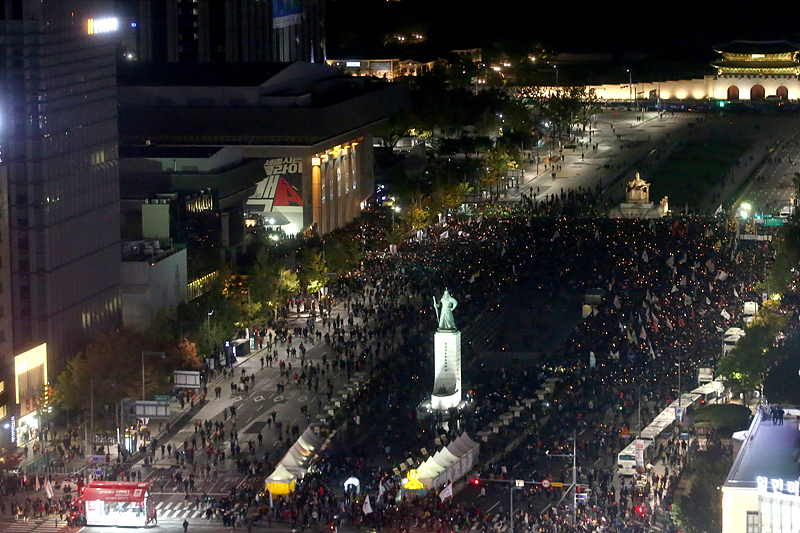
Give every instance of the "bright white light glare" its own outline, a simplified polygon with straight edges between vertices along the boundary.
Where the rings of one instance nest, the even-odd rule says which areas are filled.
[[[345,64],[346,67],[359,67],[361,66],[361,62],[359,61],[346,61]]]
[[[91,35],[94,34],[105,33],[117,31],[119,27],[119,23],[118,19],[114,17],[98,19],[88,19],[87,24],[87,33]]]

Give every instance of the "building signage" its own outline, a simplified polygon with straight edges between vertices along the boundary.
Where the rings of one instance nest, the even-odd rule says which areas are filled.
[[[10,441],[11,443],[15,443],[17,439],[16,428],[16,417],[12,415],[10,423]]]
[[[110,18],[96,19],[90,18],[87,22],[87,33],[90,35],[117,31],[119,27],[119,22],[117,18],[112,17]]]
[[[783,494],[796,496],[800,496],[800,483],[798,480],[790,481],[779,479],[773,479],[762,476],[757,476],[756,481],[759,492],[770,492],[778,494]]]

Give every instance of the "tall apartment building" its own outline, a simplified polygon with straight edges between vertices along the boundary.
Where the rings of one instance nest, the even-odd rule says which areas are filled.
[[[0,444],[6,444],[33,424],[33,397],[65,367],[66,361],[96,334],[120,323],[120,229],[119,178],[117,162],[116,37],[112,2],[99,0],[0,0],[0,179],[5,180],[0,197],[0,391],[0,414],[15,418],[9,430],[0,418]]]
[[[296,61],[325,62],[325,0],[116,0],[120,13],[134,25],[137,33],[137,59],[146,62],[181,62],[198,63],[217,62],[240,63],[292,62]]]

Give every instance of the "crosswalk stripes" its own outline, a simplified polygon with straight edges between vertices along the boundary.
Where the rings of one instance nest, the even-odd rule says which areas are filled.
[[[492,532],[501,533],[506,532],[509,528],[508,524],[500,520],[500,514],[496,512],[493,516],[490,522],[487,526],[488,531]],[[471,526],[470,531],[474,531],[479,528],[480,522],[476,522]]]
[[[69,530],[65,521],[61,520],[56,524],[55,517],[51,515],[51,517],[43,518],[30,519],[27,523],[21,520],[17,521],[12,518],[0,520],[0,532],[5,533],[56,533]]]
[[[158,520],[165,519],[197,519],[205,516],[206,510],[204,506],[198,509],[193,502],[172,501],[172,502],[158,502],[155,507]],[[236,503],[233,508],[235,512],[241,505],[241,503]]]

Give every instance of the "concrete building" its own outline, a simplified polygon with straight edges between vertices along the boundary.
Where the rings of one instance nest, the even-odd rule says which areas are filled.
[[[341,76],[334,67],[300,62],[289,65],[261,65],[247,68],[214,65],[188,70],[140,65],[121,75],[120,100],[120,135],[123,140],[122,187],[126,205],[135,211],[134,204],[159,193],[176,193],[179,199],[205,190],[211,199],[206,208],[216,217],[218,256],[232,261],[244,239],[244,212],[253,213],[292,234],[312,227],[324,234],[349,222],[359,214],[365,201],[373,194],[373,133],[396,111],[409,104],[405,86]],[[192,242],[187,241],[191,269]]]
[[[797,438],[799,410],[788,410],[783,424],[775,425],[769,415],[758,411],[748,430],[735,435],[742,443],[733,465],[722,488],[722,533],[794,533],[800,528],[800,466],[797,460],[800,449]]]
[[[34,409],[33,398],[65,368],[67,359],[96,334],[120,323],[119,188],[117,161],[116,42],[117,20],[106,17],[114,10],[110,2],[48,0],[33,2],[6,0],[0,13],[0,60],[4,64],[0,78],[0,107],[3,111],[1,142],[3,179],[7,179],[7,214],[0,232],[4,240],[0,281],[12,280],[0,290],[0,330],[5,330],[5,341],[0,341],[3,390],[11,392],[0,411],[15,415],[17,424],[26,422]],[[13,335],[9,327],[7,317],[13,317]]]
[[[144,240],[124,243],[122,249],[122,280],[121,293],[123,322],[126,327],[143,330],[151,326],[160,311],[173,308],[187,301],[187,256],[185,247],[172,245],[156,240]]]
[[[135,26],[136,38],[136,59],[143,62],[198,63],[218,62],[241,63],[288,62],[299,61],[324,62],[326,46],[325,0],[117,0],[117,4],[125,19]]]

